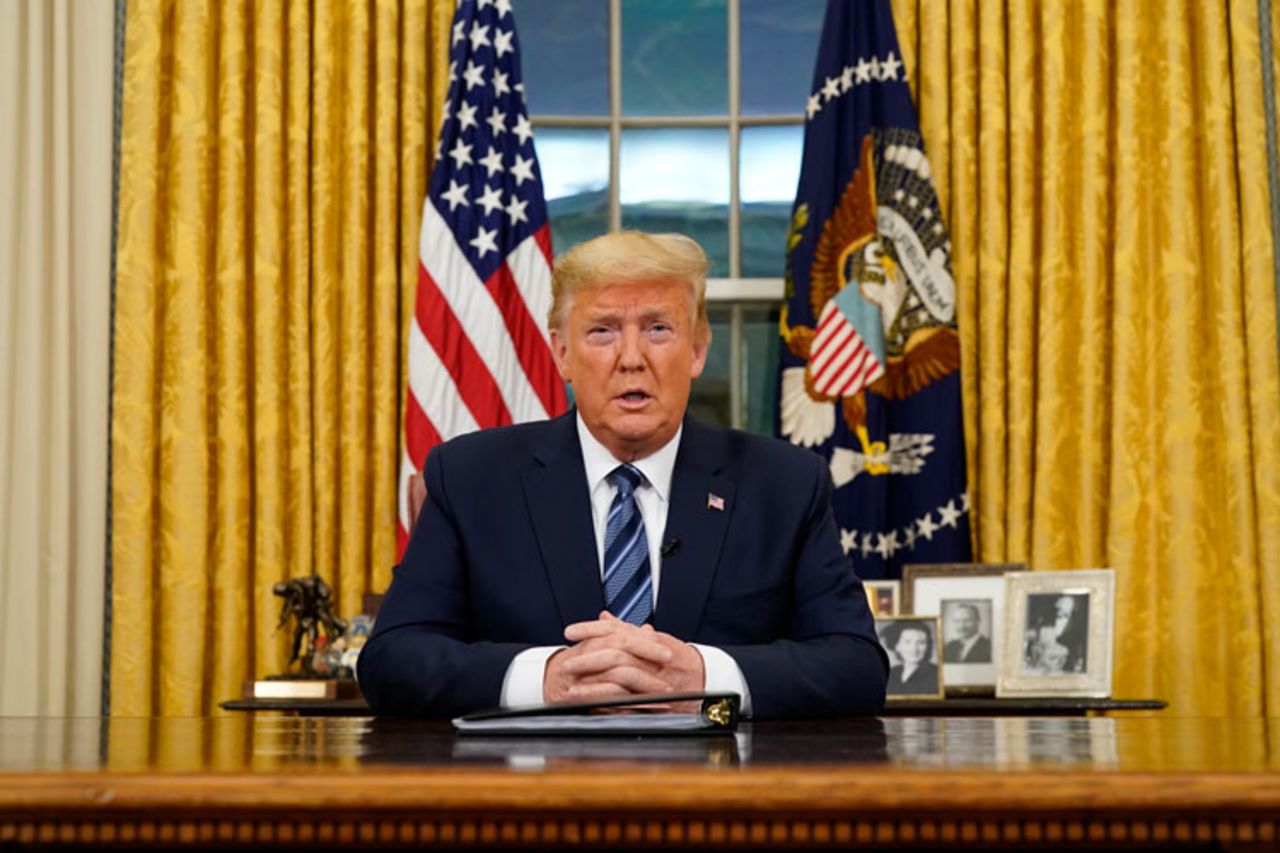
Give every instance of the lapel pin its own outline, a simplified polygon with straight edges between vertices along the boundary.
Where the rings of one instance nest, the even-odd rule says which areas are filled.
[[[707,502],[707,508],[719,511],[724,511],[725,505],[724,498],[713,493],[708,493]]]

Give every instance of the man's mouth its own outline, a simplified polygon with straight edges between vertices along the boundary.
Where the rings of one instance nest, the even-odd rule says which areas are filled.
[[[652,397],[647,392],[640,390],[630,390],[618,395],[617,399],[625,405],[640,405],[647,401]]]

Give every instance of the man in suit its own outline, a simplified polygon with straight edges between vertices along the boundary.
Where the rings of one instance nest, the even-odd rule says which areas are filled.
[[[877,713],[882,706],[888,662],[877,642],[864,591],[841,549],[829,501],[832,482],[823,459],[786,443],[705,425],[686,415],[691,382],[703,370],[710,338],[705,302],[706,257],[694,241],[682,236],[623,232],[591,240],[568,252],[555,266],[549,324],[553,354],[562,377],[572,385],[577,409],[557,419],[465,435],[432,449],[424,468],[427,499],[358,663],[360,685],[372,708],[379,713],[454,715],[488,707],[706,689],[739,692],[746,712],[758,717]]]
[[[959,602],[951,606],[947,621],[951,638],[945,644],[943,650],[944,663],[992,663],[992,653],[990,640],[981,633],[981,617],[978,607],[970,602]]]

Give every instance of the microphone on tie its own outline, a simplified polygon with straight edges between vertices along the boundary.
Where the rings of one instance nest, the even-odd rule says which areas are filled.
[[[681,541],[677,538],[671,538],[661,545],[660,551],[660,555],[664,558],[668,557],[676,553],[680,549]]]

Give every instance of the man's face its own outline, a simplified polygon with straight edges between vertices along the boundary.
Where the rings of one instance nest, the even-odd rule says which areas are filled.
[[[1059,618],[1068,617],[1072,614],[1075,604],[1074,599],[1068,596],[1064,596],[1057,599],[1055,603],[1056,614]]]
[[[608,284],[574,293],[563,328],[551,330],[552,348],[560,374],[573,388],[576,405],[590,432],[620,460],[629,461],[651,455],[674,437],[686,410],[692,381],[702,373],[707,353],[707,342],[698,340],[689,285],[675,280],[661,280]]]
[[[958,607],[951,613],[951,625],[954,636],[966,640],[977,634],[979,626],[976,614],[969,607]]]

